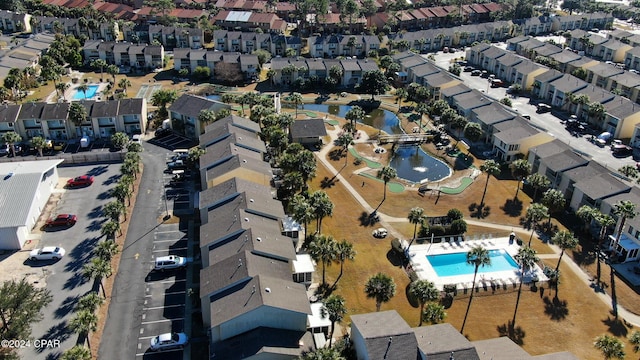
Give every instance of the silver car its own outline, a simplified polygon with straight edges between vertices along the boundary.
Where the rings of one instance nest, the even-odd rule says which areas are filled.
[[[153,337],[150,342],[150,349],[153,351],[160,351],[172,349],[181,348],[185,346],[188,342],[188,336],[184,333],[166,333]]]
[[[61,247],[45,247],[41,249],[35,249],[30,252],[29,259],[34,261],[37,260],[59,260],[65,255],[66,251]]]
[[[157,257],[155,261],[154,270],[158,270],[160,271],[180,268],[186,266],[186,258],[173,255],[168,256]]]

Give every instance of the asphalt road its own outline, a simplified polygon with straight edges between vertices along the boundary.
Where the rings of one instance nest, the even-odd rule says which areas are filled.
[[[51,246],[62,246],[66,251],[66,255],[57,262],[35,262],[27,261],[24,265],[33,267],[33,271],[47,272],[46,285],[54,300],[43,310],[44,318],[33,325],[32,335],[34,339],[60,340],[60,346],[44,347],[37,348],[33,345],[22,350],[20,354],[22,359],[48,359],[55,358],[65,350],[74,346],[78,338],[68,327],[68,322],[74,315],[74,306],[79,298],[92,290],[93,281],[82,277],[82,268],[92,257],[91,251],[102,238],[100,230],[105,220],[101,213],[102,206],[111,200],[108,192],[117,182],[120,175],[120,165],[95,165],[64,167],[58,169],[60,177],[73,177],[85,174],[93,175],[95,179],[94,184],[83,188],[67,189],[58,203],[54,214],[66,213],[77,214],[78,222],[70,228],[62,227],[52,228],[43,233],[38,247]]]
[[[153,336],[172,331],[182,331],[184,312],[185,290],[186,292],[184,270],[156,276],[152,271],[154,257],[171,254],[186,255],[186,242],[184,233],[177,224],[164,224],[163,219],[165,214],[164,183],[168,183],[168,174],[163,174],[166,159],[171,155],[170,151],[149,143],[143,143],[142,161],[145,167],[135,208],[132,215],[126,240],[123,249],[119,270],[115,280],[110,307],[98,354],[99,359],[182,359],[181,351],[173,351],[159,354],[149,353],[148,349],[150,340]],[[171,212],[175,201],[180,202],[181,197],[169,194],[166,205]]]
[[[531,124],[536,127],[562,141],[578,152],[583,154],[609,169],[615,171],[625,165],[636,165],[632,157],[621,158],[613,157],[608,147],[601,148],[588,141],[589,136],[574,137],[565,129],[565,125],[560,120],[569,116],[571,114],[560,114],[555,112],[542,114],[537,114],[535,105],[529,103],[529,97],[517,97],[511,98],[513,110],[521,114],[527,114],[531,116]],[[460,76],[466,86],[482,92],[497,101],[505,97],[510,97],[506,92],[507,87],[497,88],[491,88],[487,79],[479,76],[471,76],[469,72],[462,72]],[[453,54],[443,53],[439,52],[436,56],[436,65],[447,70],[451,59],[463,56],[465,54],[459,51]],[[505,49],[505,43],[494,44]]]

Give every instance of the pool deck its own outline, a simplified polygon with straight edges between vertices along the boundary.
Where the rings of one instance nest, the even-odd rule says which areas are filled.
[[[469,274],[441,277],[437,275],[434,269],[427,259],[428,255],[448,254],[453,253],[468,252],[472,247],[481,246],[488,250],[499,249],[503,249],[514,258],[520,247],[514,241],[510,241],[508,237],[502,238],[483,237],[479,239],[469,239],[461,241],[462,237],[448,237],[448,242],[428,244],[411,245],[409,252],[411,269],[414,270],[420,279],[428,280],[434,283],[437,289],[443,290],[444,285],[456,285],[458,290],[471,289],[473,284],[473,273]],[[476,287],[516,285],[520,282],[520,270],[510,270],[508,271],[499,271],[484,273],[478,273],[476,280]],[[541,268],[536,265],[534,270],[527,272],[524,277],[524,284],[531,282],[534,273],[537,277],[539,282],[549,281],[543,273]]]

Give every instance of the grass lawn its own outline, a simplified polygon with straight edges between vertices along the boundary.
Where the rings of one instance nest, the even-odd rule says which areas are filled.
[[[523,287],[515,331],[510,334],[506,325],[513,318],[517,291],[488,296],[489,292],[474,297],[464,333],[471,341],[509,335],[532,355],[562,351],[570,351],[582,359],[602,359],[601,355],[592,347],[595,337],[606,333],[622,337],[629,355],[633,350],[624,337],[633,331],[621,321],[615,320],[610,312],[610,306],[595,296],[593,290],[579,279],[569,268],[562,264],[558,298],[554,300],[555,291],[544,284],[534,289]],[[364,285],[370,276],[381,271],[393,277],[397,287],[396,294],[391,301],[382,305],[382,310],[396,309],[411,326],[417,326],[419,310],[411,305],[407,299],[408,278],[391,253],[391,238],[375,239],[370,232],[380,224],[367,224],[365,212],[340,182],[321,188],[321,179],[333,176],[319,162],[317,175],[311,184],[312,190],[322,189],[327,191],[335,206],[333,216],[323,220],[322,232],[340,240],[345,239],[352,242],[357,253],[355,260],[345,264],[344,273],[334,292],[345,297],[350,314],[375,311],[375,302],[364,295]],[[513,201],[516,189],[516,181],[490,178],[485,199],[487,206],[484,214],[479,214],[469,205],[480,202],[486,181],[486,175],[482,174],[464,191],[459,195],[419,196],[415,188],[399,193],[389,192],[379,211],[389,215],[405,219],[411,207],[422,206],[429,216],[444,215],[450,208],[459,208],[467,219],[476,219],[498,224],[518,226],[531,200],[525,192],[519,191],[519,201]],[[364,164],[356,166],[351,160],[343,170],[344,158],[330,160],[345,178],[373,208],[383,199],[383,182],[353,174],[356,169],[364,168]],[[446,321],[459,329],[462,323],[468,300],[465,294],[456,298],[447,313]],[[637,294],[620,281],[616,281],[616,291],[620,303],[637,302]],[[489,227],[469,225],[467,235],[482,234],[507,235]],[[413,237],[413,225],[406,222],[388,224],[408,238]],[[553,254],[552,250],[535,236],[532,245],[540,254]],[[339,266],[333,265],[327,268],[327,282],[332,285],[339,273]],[[522,232],[517,235],[527,242],[531,232]],[[545,259],[549,266],[555,267],[558,258]],[[322,268],[319,264],[315,280],[321,281]],[[342,324],[345,328],[350,324],[348,315]],[[608,277],[607,268],[603,267],[603,279]]]

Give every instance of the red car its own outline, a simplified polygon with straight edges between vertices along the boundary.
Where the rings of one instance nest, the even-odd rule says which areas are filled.
[[[47,220],[46,225],[47,227],[62,226],[73,226],[77,221],[77,216],[72,214],[60,214],[53,218]]]
[[[82,175],[67,181],[67,186],[69,187],[88,186],[92,184],[94,180],[94,176]]]

